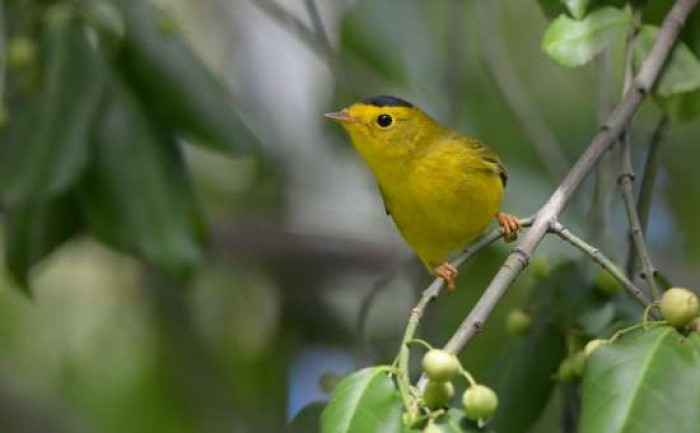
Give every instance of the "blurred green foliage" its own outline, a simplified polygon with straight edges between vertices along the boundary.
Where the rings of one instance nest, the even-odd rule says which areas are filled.
[[[317,2],[333,46],[326,54],[307,48],[285,22],[269,18],[249,0],[220,1],[66,0],[1,0],[0,199],[3,208],[5,271],[0,294],[0,404],[0,431],[38,432],[27,420],[45,421],[53,432],[282,432],[293,402],[294,360],[310,346],[341,348],[350,360],[359,351],[357,366],[392,363],[416,291],[428,284],[428,274],[413,265],[404,265],[369,305],[365,337],[355,328],[359,308],[371,285],[405,247],[395,236],[372,183],[338,129],[322,125],[320,114],[372,94],[393,92],[495,147],[513,174],[505,207],[525,216],[541,205],[554,186],[485,66],[476,21],[480,0],[371,0]],[[592,289],[597,270],[555,240],[545,240],[542,251],[551,272],[527,272],[498,305],[483,332],[460,356],[465,367],[500,392],[502,409],[492,422],[497,431],[559,431],[579,392],[577,381],[560,386],[553,378],[562,361],[580,350],[580,340],[609,335],[639,318],[639,308],[620,293],[609,297]],[[600,51],[609,51],[612,61],[609,94],[620,93],[624,33],[629,16],[620,0],[508,2],[501,2],[504,49],[535,106],[574,162],[597,128]],[[697,171],[700,100],[695,71],[700,50],[700,13],[695,11],[683,31],[681,45],[653,102],[644,105],[633,127],[634,162],[641,168],[652,128],[663,109],[673,117],[671,132],[662,145],[663,160],[648,235],[655,262],[672,284],[699,287],[700,231],[694,229],[700,206]],[[501,244],[483,252],[464,268],[457,292],[434,301],[423,320],[421,335],[437,346],[446,341],[478,298],[507,252]],[[607,253],[620,261],[627,250],[625,220],[612,185],[607,190]],[[637,57],[643,57],[672,0],[645,1]],[[536,324],[520,339],[507,335],[503,322],[512,307],[531,310]],[[584,233],[591,186],[586,185],[565,220]],[[292,423],[292,431],[309,431],[322,412],[318,402]],[[601,32],[586,24],[604,11],[613,11],[620,28]],[[544,43],[577,60],[560,67],[541,48]],[[307,22],[305,1],[281,2],[302,24]],[[455,409],[438,423],[455,432],[463,415]],[[31,301],[13,290],[32,291]],[[464,38],[454,52],[453,35]],[[308,400],[324,396],[318,389]],[[465,11],[453,21],[453,10]],[[313,370],[319,379],[327,369]]]

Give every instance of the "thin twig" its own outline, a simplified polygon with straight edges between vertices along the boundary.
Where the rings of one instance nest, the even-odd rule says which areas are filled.
[[[622,196],[631,232],[631,240],[634,246],[642,266],[642,276],[646,282],[654,299],[658,299],[660,293],[655,278],[655,271],[644,237],[635,203],[633,185],[635,175],[632,164],[631,151],[631,123],[634,117],[631,117],[624,129],[620,139],[622,158],[618,183]],[[639,30],[641,10],[635,6],[634,16],[627,41],[625,60],[625,79],[624,87],[626,92],[631,85],[633,76],[632,55],[634,43]],[[630,266],[627,271],[632,271]],[[630,264],[635,260],[631,259]]]
[[[399,353],[399,366],[400,372],[403,365],[408,365],[408,359],[409,353],[405,343],[414,339],[415,333],[426,308],[430,302],[439,296],[444,285],[444,280],[440,278],[436,278],[422,293],[418,303],[411,311]],[[497,228],[487,233],[465,248],[457,255],[451,263],[454,267],[458,268],[485,248],[504,236],[501,229]],[[530,227],[534,221],[534,217],[528,217],[520,221],[522,227]],[[409,381],[406,375],[402,380]],[[400,378],[399,384],[403,378]]]
[[[496,8],[499,2],[491,0],[482,0],[477,3],[479,15],[478,20],[479,40],[481,44],[481,54],[497,86],[513,113],[519,124],[528,137],[541,161],[554,181],[561,179],[569,165],[563,152],[563,148],[550,128],[546,124],[537,108],[531,102],[517,74],[514,70],[507,54],[504,50],[505,45],[501,37],[502,31],[500,27]]]
[[[327,53],[333,53],[333,49],[331,44],[322,19],[315,0],[305,0],[305,6],[311,20],[312,25],[315,34],[317,38],[325,48]]]
[[[608,181],[611,175],[610,170],[610,154],[606,153],[597,166],[595,174],[593,196],[588,214],[588,219],[592,238],[595,243],[604,247],[606,246],[607,217],[608,185]],[[610,49],[606,49],[601,55],[598,61],[597,106],[597,112],[598,126],[602,125],[609,114],[612,106],[611,93],[611,53]]]
[[[585,253],[595,262],[611,274],[632,296],[644,309],[651,303],[647,296],[625,276],[624,272],[617,267],[601,250],[589,244],[579,237],[575,235],[558,221],[555,220],[551,226],[551,231],[567,242]]]
[[[652,88],[678,36],[689,13],[696,5],[699,0],[677,0],[664,22],[648,56],[644,61],[630,88],[610,115],[593,140],[550,198],[538,213],[530,229],[504,263],[478,302],[459,327],[445,347],[449,352],[458,353],[480,330],[496,304],[510,285],[525,267],[542,240],[550,229],[552,222],[557,219],[585,178],[595,166],[603,154],[618,138]]]
[[[651,205],[654,186],[660,163],[660,147],[666,134],[670,124],[668,115],[663,114],[656,125],[651,137],[649,150],[645,164],[643,176],[638,197],[637,208],[642,229],[645,233],[648,222],[650,206]]]
[[[650,144],[638,197],[637,204],[637,212],[639,216],[640,226],[643,234],[645,236],[648,222],[650,206],[652,201],[653,191],[658,170],[660,163],[660,147],[669,125],[669,118],[666,114],[662,114],[651,136]],[[629,250],[627,267],[630,275],[636,275],[637,271],[637,261],[634,259],[637,254],[634,243],[630,243]]]
[[[269,17],[295,35],[305,44],[321,58],[327,59],[329,53],[328,51],[329,45],[326,44],[313,29],[309,28],[305,23],[281,6],[274,0],[250,0],[250,3],[257,7]]]

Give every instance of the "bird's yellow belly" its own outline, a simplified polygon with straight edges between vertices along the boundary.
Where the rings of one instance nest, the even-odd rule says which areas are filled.
[[[498,176],[490,174],[474,174],[459,179],[433,176],[428,182],[424,176],[416,176],[401,183],[400,187],[410,189],[392,195],[390,212],[403,237],[414,250],[426,266],[431,269],[447,260],[450,253],[464,246],[483,232],[498,212],[503,193],[503,187]]]

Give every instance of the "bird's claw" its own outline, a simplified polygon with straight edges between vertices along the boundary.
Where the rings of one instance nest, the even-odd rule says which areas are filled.
[[[452,293],[455,289],[455,282],[458,275],[458,271],[455,267],[448,263],[444,263],[436,267],[434,270],[435,275],[444,280],[447,286],[447,291]]]
[[[496,217],[498,223],[502,230],[505,241],[509,243],[517,240],[518,232],[522,229],[522,225],[519,219],[512,215],[504,213],[498,213]]]

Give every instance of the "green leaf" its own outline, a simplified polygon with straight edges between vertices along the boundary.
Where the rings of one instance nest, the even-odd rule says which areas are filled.
[[[589,359],[585,371],[582,392],[582,408],[580,433],[697,433],[700,425],[700,371],[700,335],[694,333],[687,337],[682,336],[673,328],[664,326],[626,336],[613,344],[598,348]]]
[[[20,107],[18,118],[11,126],[0,163],[0,194],[6,203],[42,200],[62,194],[77,182],[87,165],[89,136],[103,89],[103,68],[98,54],[89,44],[80,23],[76,19],[58,16],[47,23],[44,35],[44,50],[46,54],[42,72],[43,78],[37,95]]]
[[[96,137],[94,162],[84,185],[85,209],[90,229],[101,240],[117,248],[140,256],[161,269],[167,276],[179,280],[185,279],[200,259],[201,221],[179,146],[169,132],[164,130],[155,122],[149,119],[125,89],[120,89],[109,102],[99,126],[99,131]]]
[[[308,405],[302,409],[285,429],[286,433],[320,433],[320,417],[322,412],[326,405],[324,402],[316,402]]]
[[[10,206],[7,210],[5,257],[8,269],[14,279],[22,290],[29,294],[29,274],[32,267],[51,253],[59,246],[84,229],[78,202],[73,194],[68,194],[49,201],[41,201]]]
[[[612,43],[623,37],[630,22],[630,14],[628,10],[622,10],[611,7],[603,7],[593,11],[580,21],[574,20],[565,15],[561,15],[553,21],[545,33],[542,45],[542,49],[556,62],[563,66],[572,68],[580,66],[588,62]]]
[[[566,6],[571,14],[575,19],[580,20],[585,16],[590,2],[590,0],[563,0]]]
[[[684,42],[678,42],[673,49],[655,86],[654,91],[658,96],[667,97],[677,94],[696,90],[700,88],[700,61]],[[648,55],[659,31],[657,27],[648,25],[644,25],[636,38],[634,48],[634,57],[633,57],[635,68],[639,68],[642,62]]]
[[[403,432],[403,427],[401,418],[402,410],[402,403],[398,392],[388,372],[388,366],[367,368],[357,371],[346,378],[338,385],[321,417],[321,433],[364,433],[371,432],[394,433]]]
[[[162,31],[163,15],[148,2],[139,0],[120,0],[125,21],[126,33],[121,50],[116,58],[116,64],[128,83],[142,100],[145,106],[163,120],[185,134],[195,138],[197,142],[213,150],[238,155],[260,150],[259,143],[234,109],[232,96],[222,83],[209,71],[186,43],[180,34]]]

